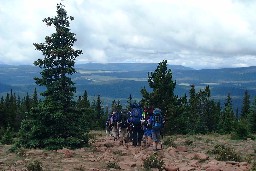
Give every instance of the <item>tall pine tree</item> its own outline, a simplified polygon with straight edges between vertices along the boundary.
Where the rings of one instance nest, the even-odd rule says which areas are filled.
[[[170,132],[173,127],[173,125],[175,122],[176,114],[175,110],[175,105],[177,102],[177,98],[174,94],[174,90],[176,85],[176,81],[173,81],[171,69],[168,69],[167,64],[167,60],[163,60],[163,61],[159,63],[155,71],[153,72],[148,73],[148,80],[149,86],[152,90],[152,92],[148,92],[145,87],[141,90],[142,96],[143,96],[142,101],[143,105],[147,107],[147,105],[155,107],[160,108],[165,116],[166,121],[167,121],[165,125],[166,127],[165,131]]]
[[[220,125],[219,129],[220,133],[222,133],[226,134],[230,133],[234,130],[235,124],[235,116],[232,103],[231,95],[229,94],[228,94],[225,104],[225,106],[222,112],[221,111]]]
[[[74,66],[75,60],[83,51],[73,49],[73,46],[76,41],[75,34],[70,31],[70,22],[75,18],[68,16],[63,4],[57,4],[57,16],[45,18],[43,21],[48,26],[53,26],[57,32],[45,37],[45,43],[34,43],[35,49],[41,51],[44,56],[44,59],[39,59],[33,63],[42,69],[40,79],[39,77],[35,78],[35,82],[40,86],[45,86],[46,90],[41,95],[45,97],[44,101],[40,103],[29,112],[27,117],[22,123],[20,133],[21,137],[19,143],[22,146],[29,148],[36,148],[59,149],[64,147],[69,148],[78,148],[87,145],[88,139],[87,140],[86,128],[82,122],[81,124],[81,116],[79,111],[75,109],[75,104],[73,97],[76,89],[70,77],[70,76],[76,72]]]
[[[250,111],[250,96],[248,92],[248,90],[245,90],[244,96],[243,99],[243,104],[241,112],[241,119],[247,119],[248,115]]]
[[[247,120],[248,120],[248,125],[251,132],[255,134],[256,132],[256,97],[254,97],[254,99],[250,108],[250,112],[249,112]]]

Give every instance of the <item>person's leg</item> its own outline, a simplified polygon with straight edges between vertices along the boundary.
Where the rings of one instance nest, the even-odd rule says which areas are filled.
[[[120,127],[119,129],[120,141],[120,145],[124,144],[123,143],[123,131]]]
[[[138,130],[138,145],[141,146],[141,142],[143,137],[143,133],[144,133],[142,129],[140,127]]]
[[[132,137],[133,141],[132,139],[133,143],[133,146],[137,146],[138,138],[138,129],[134,128],[133,131],[133,137],[132,135],[133,139]]]
[[[157,150],[157,137],[156,132],[152,132],[153,145],[153,149],[154,151]]]
[[[117,131],[118,131],[116,126],[113,126],[112,131],[114,139],[115,142],[117,139]]]
[[[123,141],[125,145],[128,141],[128,131],[125,127],[125,129],[123,129]]]
[[[106,137],[110,136],[109,135],[108,127],[106,127]]]
[[[158,145],[160,142],[161,136],[160,131],[157,131],[156,134],[156,150],[158,146]],[[161,148],[162,148],[162,147],[161,146]]]
[[[133,131],[130,127],[128,130],[128,139],[129,137],[128,141],[131,142],[133,141]]]
[[[148,134],[147,139],[148,146],[149,148],[152,144],[152,134],[151,130],[148,130]]]

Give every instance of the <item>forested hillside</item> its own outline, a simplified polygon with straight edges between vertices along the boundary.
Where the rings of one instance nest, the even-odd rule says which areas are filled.
[[[140,89],[144,87],[148,88],[147,77],[149,72],[153,72],[157,64],[148,63],[123,63],[125,64],[117,63],[102,64],[94,63],[87,64],[77,64],[76,66],[77,73],[71,76],[76,85],[77,89],[76,95],[78,96],[83,94],[84,90],[88,91],[88,96],[90,100],[96,99],[97,96],[100,95],[104,103],[110,103],[114,99],[118,99],[125,103],[130,94],[136,99],[141,99]],[[196,91],[208,85],[210,86],[212,98],[222,101],[226,98],[228,93],[230,93],[235,107],[241,108],[242,97],[246,89],[252,97],[256,95],[255,86],[256,81],[255,77],[256,73],[256,67],[235,68],[215,69],[210,69],[196,70],[189,68],[180,66],[168,65],[168,66],[172,71],[174,80],[176,80],[177,84],[174,92],[178,95],[188,94],[191,85],[195,85]],[[0,72],[1,75],[0,80],[0,94],[4,95],[12,89],[17,94],[24,96],[28,93],[32,94],[35,87],[36,87],[39,93],[44,89],[36,85],[33,78],[39,75],[41,71],[39,68],[31,65],[21,65],[17,66],[7,65],[1,65]]]

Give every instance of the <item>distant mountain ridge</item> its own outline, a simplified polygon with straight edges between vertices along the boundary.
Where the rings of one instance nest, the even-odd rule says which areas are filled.
[[[152,71],[152,68],[156,69],[158,63],[105,63],[107,64],[99,63],[88,63],[84,64],[76,64],[76,68],[80,68],[90,70],[99,70],[118,71]],[[185,67],[181,65],[167,65],[174,70],[193,70],[193,68],[187,67]]]

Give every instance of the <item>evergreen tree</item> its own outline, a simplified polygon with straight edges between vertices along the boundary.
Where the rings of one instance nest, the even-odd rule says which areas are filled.
[[[176,111],[178,114],[176,121],[173,126],[173,132],[175,133],[182,134],[186,134],[190,132],[189,127],[190,126],[189,113],[190,113],[188,109],[189,109],[188,104],[187,95],[185,95],[179,99],[178,100],[177,109]]]
[[[116,100],[113,100],[112,102],[112,106],[111,104],[112,111],[117,111],[117,104]]]
[[[78,109],[81,109],[82,107],[82,103],[81,100],[82,102],[82,98],[83,97],[79,96],[76,103]]]
[[[188,123],[189,123],[188,127],[188,131],[191,133],[195,133],[196,131],[197,126],[198,124],[197,122],[199,121],[198,106],[199,102],[197,101],[200,99],[198,99],[196,94],[195,85],[190,85],[191,88],[189,92],[189,96],[190,96],[189,100],[188,119],[189,119]]]
[[[241,112],[241,118],[243,119],[247,119],[247,117],[250,111],[250,96],[248,92],[248,90],[245,90],[244,96],[243,99],[243,104]]]
[[[149,87],[153,90],[150,94],[145,88],[141,90],[142,95],[144,100],[150,105],[160,108],[163,112],[167,114],[167,108],[169,103],[173,102],[174,96],[175,98],[174,91],[176,84],[176,82],[172,80],[172,74],[171,69],[167,69],[167,60],[163,60],[163,61],[159,63],[159,64],[154,72],[148,73],[148,79]]]
[[[77,107],[80,109],[89,108],[90,106],[90,101],[88,99],[88,95],[86,90],[85,89],[83,96],[79,96],[77,102]]]
[[[215,103],[211,98],[211,93],[210,88],[208,85],[203,89],[199,90],[199,92],[196,92],[195,87],[194,85],[191,85],[189,102],[188,109],[189,112],[187,113],[189,121],[189,123],[188,127],[189,133],[206,133],[210,131],[213,131],[215,122],[216,121],[215,110]]]
[[[46,91],[41,94],[47,99],[44,100],[56,103],[60,108],[65,109],[72,106],[72,101],[75,90],[74,84],[69,75],[76,73],[74,66],[76,57],[83,53],[81,50],[74,50],[72,47],[76,41],[75,34],[71,32],[69,28],[70,24],[69,19],[71,20],[75,19],[72,16],[68,17],[67,13],[62,4],[57,4],[57,16],[51,18],[49,17],[42,20],[49,26],[55,25],[54,26],[57,31],[50,36],[46,36],[45,43],[34,43],[35,49],[42,52],[45,57],[43,60],[39,59],[33,63],[37,66],[44,70],[41,73],[41,78],[36,77],[35,80],[38,85],[46,87]]]
[[[128,104],[127,107],[128,110],[131,110],[132,102],[132,95],[130,94],[127,101]]]
[[[220,117],[221,109],[220,102],[215,102],[214,100],[210,100],[208,105],[208,109],[209,109],[207,113],[207,123],[206,121],[207,127],[209,132],[216,132],[218,128],[219,120],[220,122]]]
[[[33,100],[31,100],[29,95],[28,92],[26,96],[25,97],[25,101],[24,99],[25,103],[26,111],[30,111],[31,105],[31,101]]]
[[[96,114],[97,119],[100,119],[102,114],[102,102],[100,96],[101,95],[98,95],[96,103],[96,112],[97,116]]]
[[[122,109],[122,106],[120,100],[118,100],[116,108],[117,108],[117,112],[119,112],[120,113]]]
[[[35,49],[41,51],[44,56],[44,59],[39,59],[33,63],[42,69],[41,77],[35,77],[35,82],[40,86],[45,86],[46,90],[40,94],[45,97],[43,102],[39,104],[29,112],[26,118],[22,123],[20,133],[21,136],[19,144],[27,148],[36,148],[59,149],[64,147],[69,148],[78,148],[86,145],[88,141],[86,132],[86,126],[81,121],[81,116],[80,111],[76,110],[73,98],[75,90],[76,90],[74,84],[69,76],[76,72],[74,67],[75,59],[83,52],[80,50],[74,50],[73,46],[76,40],[74,33],[70,32],[70,22],[74,19],[72,16],[68,16],[63,4],[57,4],[57,16],[45,18],[43,21],[48,26],[54,26],[56,31],[50,36],[45,36],[45,43],[34,43]]]
[[[32,101],[32,106],[34,107],[38,105],[39,100],[38,99],[38,95],[37,90],[35,87],[32,99],[33,103]]]
[[[3,128],[5,123],[5,116],[6,118],[5,113],[5,107],[4,102],[4,98],[2,95],[0,102],[0,119],[1,117],[0,122],[0,128]]]
[[[147,104],[150,106],[157,107],[161,109],[165,117],[166,122],[165,127],[165,131],[169,132],[173,130],[173,125],[176,121],[175,120],[177,117],[177,113],[175,107],[176,102],[177,104],[177,98],[174,94],[174,90],[176,85],[176,82],[172,80],[172,74],[171,69],[167,69],[167,60],[163,60],[163,61],[159,63],[155,71],[153,72],[148,73],[148,80],[149,86],[152,90],[152,92],[148,92],[145,87],[141,90],[142,96],[143,96],[142,100],[142,104],[145,106]]]
[[[225,104],[225,106],[222,112],[221,111],[220,125],[219,129],[221,133],[227,134],[225,133],[230,133],[234,130],[235,122],[235,117],[232,104],[232,100],[230,94],[228,94]]]
[[[88,94],[86,90],[85,89],[82,99],[83,106],[86,108],[89,108],[90,106],[90,101],[88,99]]]
[[[209,113],[210,108],[209,103],[210,91],[208,85],[205,90],[200,90],[197,94],[197,98],[199,99],[198,110],[198,119],[196,127],[196,132],[198,133],[202,133],[204,134],[208,132],[207,121]]]
[[[5,101],[5,112],[6,120],[5,127],[9,127],[14,128],[15,126],[16,117],[17,113],[16,98],[15,94],[13,94],[12,89],[10,93],[11,94],[7,93]]]
[[[250,131],[253,133],[256,133],[256,97],[255,97],[253,102],[250,108],[250,111],[248,115],[248,118],[247,118]]]
[[[96,106],[96,121],[97,125],[96,125],[98,129],[104,129],[105,127],[105,123],[107,116],[108,115],[104,115],[104,109],[102,105],[102,102],[99,94],[97,99]]]

